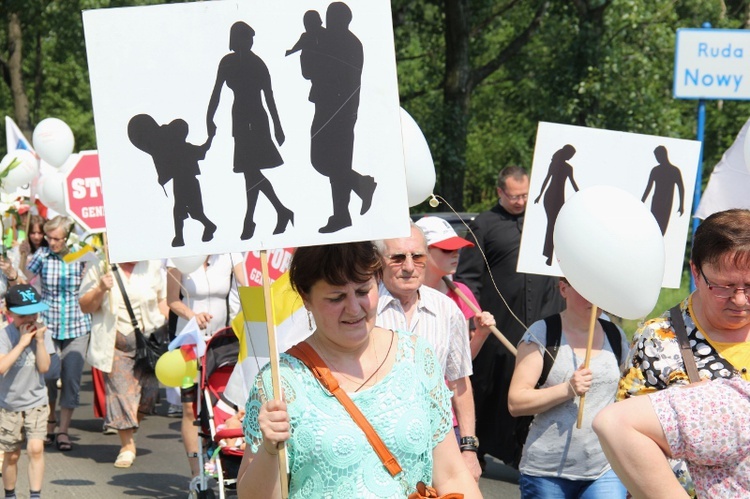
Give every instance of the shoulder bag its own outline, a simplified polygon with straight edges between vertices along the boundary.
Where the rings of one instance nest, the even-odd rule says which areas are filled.
[[[354,421],[363,431],[367,439],[390,474],[394,477],[402,472],[402,468],[369,422],[339,384],[324,361],[309,344],[302,342],[287,350],[287,354],[294,356],[306,365],[321,384],[326,389],[343,405]],[[464,495],[460,493],[451,493],[440,496],[435,489],[419,481],[416,486],[416,491],[409,495],[407,499],[463,499]]]
[[[169,339],[169,325],[166,323],[150,332],[148,336],[144,335],[136,318],[117,266],[118,265],[112,264],[112,270],[120,290],[136,336],[136,353],[135,360],[137,365],[147,372],[154,373],[156,364],[161,355],[168,351]]]
[[[684,322],[681,309],[679,303],[670,310],[670,319],[676,336],[687,375],[690,383],[698,382],[701,380],[695,360],[694,354],[690,345],[688,334]]]

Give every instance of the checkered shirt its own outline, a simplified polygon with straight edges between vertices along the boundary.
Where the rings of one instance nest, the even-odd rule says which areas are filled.
[[[48,311],[41,313],[41,318],[52,333],[52,337],[59,340],[72,339],[88,334],[91,329],[91,317],[81,311],[79,304],[79,293],[85,271],[86,264],[82,262],[65,263],[57,254],[53,253],[46,247],[41,247],[36,251],[27,265],[27,271],[40,276],[42,288],[42,300],[50,307]]]

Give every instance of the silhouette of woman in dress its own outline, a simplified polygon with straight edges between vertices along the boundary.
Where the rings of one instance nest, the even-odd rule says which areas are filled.
[[[369,210],[377,184],[373,177],[362,175],[353,170],[354,128],[357,120],[364,55],[362,43],[349,29],[352,13],[349,7],[341,1],[330,4],[326,12],[326,27],[315,29],[315,38],[310,38],[301,49],[300,56],[302,77],[311,81],[309,100],[314,103],[315,108],[311,131],[311,162],[316,171],[330,179],[332,193],[333,213],[325,226],[319,229],[319,233],[332,233],[352,225],[349,205],[352,191],[362,199],[360,214],[364,214]]]
[[[684,211],[684,187],[680,169],[670,163],[667,149],[661,145],[655,148],[654,155],[659,163],[651,171],[646,189],[641,200],[645,203],[652,187],[655,187],[650,210],[657,221],[663,236],[665,234],[669,223],[674,197],[675,185],[679,191],[679,205],[678,212],[681,217]]]
[[[213,120],[219,101],[222,88],[225,83],[233,91],[234,99],[232,110],[232,132],[235,143],[233,172],[244,173],[247,193],[247,207],[241,239],[246,240],[253,236],[256,225],[253,219],[259,193],[264,193],[277,212],[277,223],[273,234],[283,233],[291,221],[293,225],[294,213],[283,205],[276,194],[272,185],[262,173],[262,169],[275,167],[284,163],[271,136],[268,115],[264,109],[261,94],[265,97],[265,103],[273,121],[275,138],[280,147],[285,140],[273,94],[270,75],[267,66],[252,50],[255,31],[244,22],[237,22],[231,27],[229,47],[232,52],[224,56],[219,64],[215,85],[209,102],[206,119],[209,137],[214,137],[217,128]]]
[[[539,194],[533,203],[538,203],[548,186],[544,199],[544,205],[547,217],[547,228],[543,250],[543,254],[546,258],[546,265],[551,266],[554,249],[553,237],[555,224],[560,210],[565,202],[565,190],[566,180],[569,180],[576,193],[579,189],[573,176],[573,167],[567,162],[577,152],[573,145],[567,144],[553,154],[548,171]]]

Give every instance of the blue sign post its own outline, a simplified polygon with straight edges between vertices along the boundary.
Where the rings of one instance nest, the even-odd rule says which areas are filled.
[[[750,100],[750,30],[738,30],[711,29],[711,23],[705,22],[700,29],[678,29],[676,40],[674,81],[673,94],[676,99],[698,99],[697,140],[703,144],[705,132],[705,99],[742,100]],[[701,150],[694,194],[693,213],[697,210],[701,198],[703,146]],[[694,218],[692,227],[694,232],[700,222]],[[691,291],[696,288],[691,276]]]

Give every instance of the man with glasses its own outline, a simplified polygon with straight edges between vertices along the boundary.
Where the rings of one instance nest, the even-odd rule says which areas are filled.
[[[529,324],[562,311],[563,305],[558,289],[558,278],[516,272],[524,216],[529,190],[529,176],[520,166],[509,166],[500,171],[497,182],[498,203],[491,209],[478,215],[469,225],[470,231],[466,238],[476,246],[465,248],[461,253],[455,279],[467,285],[479,302],[481,309],[490,312],[495,318],[498,328],[512,344],[517,344]],[[474,360],[472,382],[477,419],[476,428],[480,443],[479,453],[480,458],[487,453],[514,467],[518,466],[522,448],[521,438],[515,435],[516,419],[509,414],[507,402],[509,387],[515,365],[515,358],[494,335],[490,335]]]
[[[750,210],[734,209],[711,215],[699,225],[694,234],[690,268],[696,287],[695,291],[680,303],[657,318],[646,321],[633,337],[625,373],[620,382],[618,400],[687,384],[700,380],[740,377],[750,382],[750,259]],[[694,486],[683,461],[674,461],[672,466],[676,476],[687,492],[695,496]],[[679,345],[681,335],[687,345],[684,349]]]
[[[456,430],[462,455],[476,481],[482,473],[477,458],[478,443],[475,434],[475,417],[473,396],[469,377],[472,373],[471,355],[465,318],[456,304],[444,294],[424,284],[425,270],[427,259],[427,242],[421,229],[412,222],[410,237],[384,240],[374,242],[383,258],[382,279],[380,286],[376,325],[388,329],[395,329],[412,332],[426,339],[434,350],[448,385],[453,392],[452,403],[457,423]]]

